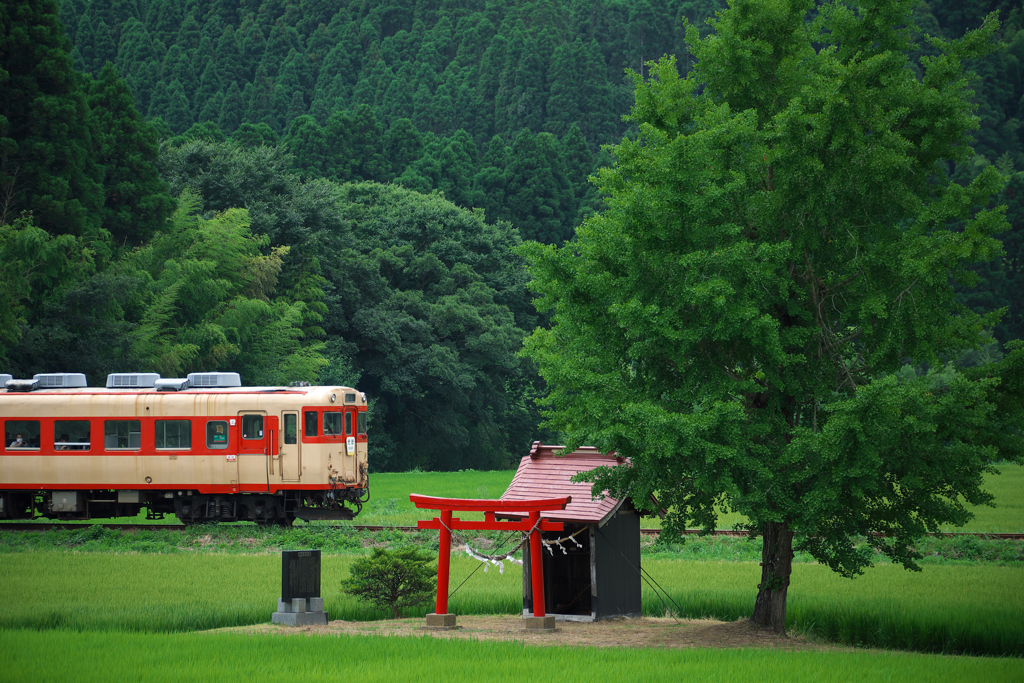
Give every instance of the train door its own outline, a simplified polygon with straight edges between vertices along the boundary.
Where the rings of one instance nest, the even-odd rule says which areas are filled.
[[[301,468],[300,441],[298,437],[298,425],[299,411],[282,411],[281,416],[280,445],[280,456],[279,461],[280,465],[281,481],[299,481]]]
[[[268,458],[270,454],[271,436],[265,411],[241,411],[238,415],[240,426],[240,434],[238,451],[239,455],[238,469],[241,483],[247,485],[245,490],[252,490],[253,485],[261,485],[269,487],[268,466]]]
[[[275,415],[267,415],[265,425],[267,441],[266,475],[268,486],[271,480],[277,480],[280,474],[280,467],[279,460],[280,456],[279,439],[279,418]]]

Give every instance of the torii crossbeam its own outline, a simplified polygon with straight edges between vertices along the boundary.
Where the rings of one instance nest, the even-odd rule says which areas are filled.
[[[436,529],[440,531],[436,611],[434,615],[428,615],[428,625],[451,627],[455,625],[455,615],[448,615],[448,598],[451,540],[451,531],[456,530],[472,530],[521,531],[530,533],[531,565],[533,592],[533,616],[542,620],[545,616],[542,559],[541,531],[563,531],[562,523],[543,520],[539,517],[542,511],[563,510],[571,500],[570,496],[548,499],[519,501],[505,500],[440,498],[410,493],[410,499],[417,508],[439,510],[442,515],[431,520],[420,520],[417,525],[419,529]],[[485,521],[462,520],[453,516],[453,511],[464,511],[485,512]],[[528,513],[527,519],[515,521],[500,521],[495,518],[496,513],[504,513],[523,512]],[[431,616],[438,617],[431,621]]]

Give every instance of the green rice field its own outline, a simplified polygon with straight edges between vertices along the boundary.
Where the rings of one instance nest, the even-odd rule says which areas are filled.
[[[2,555],[6,579],[0,586],[0,629],[57,629],[179,632],[268,622],[280,591],[280,557],[276,555],[120,555],[50,552]],[[788,628],[851,645],[925,651],[1024,656],[1024,590],[1024,567],[975,565],[931,566],[917,574],[892,565],[877,566],[853,581],[840,578],[823,565],[796,564],[789,594]],[[751,614],[759,575],[758,564],[746,562],[692,562],[660,559],[644,560],[644,569],[670,593],[671,601],[665,604],[648,585],[644,587],[644,614],[664,616],[667,607],[685,617],[711,617],[731,621]],[[471,577],[451,598],[450,609],[457,614],[518,614],[521,608],[521,569],[507,562],[504,573],[478,571],[478,562],[457,554],[452,561],[452,590]],[[367,620],[386,616],[341,594],[338,587],[355,556],[339,555],[324,557],[322,582],[325,607],[332,619]],[[427,610],[422,608],[408,616],[422,616]]]
[[[111,681],[250,681],[293,680],[313,682],[353,679],[370,683],[414,680],[423,683],[438,683],[463,680],[505,682],[548,679],[568,683],[615,680],[639,683],[679,680],[730,683],[794,680],[854,683],[870,681],[985,681],[991,683],[1020,681],[1024,673],[1020,659],[953,657],[883,652],[786,652],[751,649],[715,649],[671,650],[607,648],[526,647],[521,644],[372,636],[255,637],[231,634],[151,634],[9,631],[0,633],[0,681],[66,681],[107,683]]]
[[[545,675],[569,681],[620,678],[639,681],[695,680],[736,682],[773,680],[856,681],[949,680],[1024,681],[1024,568],[1018,544],[967,537],[926,539],[924,572],[881,563],[851,582],[804,557],[798,557],[789,594],[787,629],[815,640],[880,650],[786,652],[755,649],[652,650],[528,647],[515,643],[363,636],[290,636],[197,632],[268,622],[280,592],[280,548],[324,547],[322,591],[331,619],[372,620],[387,616],[340,593],[339,584],[368,543],[394,546],[412,542],[437,550],[434,532],[410,535],[387,531],[373,534],[315,524],[279,529],[234,525],[124,533],[90,526],[68,531],[10,533],[0,547],[0,606],[0,681],[104,680],[155,681],[298,678],[315,682],[357,674],[363,680],[514,680]],[[669,593],[666,599],[645,583],[642,607],[646,615],[733,620],[751,615],[759,574],[754,540],[713,537],[693,539],[684,547],[654,545],[643,552],[643,568]],[[408,493],[467,498],[498,498],[513,478],[510,472],[374,474],[372,498],[354,524],[409,526],[436,513],[413,508]],[[450,607],[457,614],[521,614],[522,576],[520,567],[506,562],[503,574],[461,554],[452,560]],[[961,531],[1024,533],[1024,467],[1009,465],[987,482],[999,507],[975,509],[976,519]],[[725,529],[740,520],[726,516],[718,524]],[[406,615],[419,618],[429,609],[423,607]],[[645,526],[658,526],[658,519],[645,519]]]

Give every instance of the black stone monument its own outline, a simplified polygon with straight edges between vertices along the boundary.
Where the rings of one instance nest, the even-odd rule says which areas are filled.
[[[282,551],[282,592],[278,604],[278,611],[273,614],[271,623],[294,626],[315,625],[326,625],[328,621],[328,614],[324,612],[320,586],[321,574],[321,550]]]

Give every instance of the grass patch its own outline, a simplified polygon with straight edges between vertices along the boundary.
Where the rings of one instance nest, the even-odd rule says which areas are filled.
[[[539,680],[553,676],[568,683],[608,680],[650,681],[693,680],[738,683],[784,680],[842,681],[848,683],[901,680],[956,681],[1019,681],[1024,674],[1021,660],[942,657],[882,652],[785,652],[753,649],[723,650],[718,649],[670,650],[608,648],[527,647],[517,643],[483,643],[460,640],[363,636],[256,637],[231,634],[177,634],[171,635],[17,631],[0,633],[0,679],[14,681],[78,681],[145,680],[149,683],[188,680],[271,680],[334,681],[356,671],[361,681],[390,683],[411,678],[427,683],[467,680],[504,681]]]
[[[180,632],[268,622],[280,592],[280,558],[276,555],[181,554],[171,555],[115,555],[42,552],[2,556],[7,578],[0,587],[0,628],[149,631]],[[826,639],[852,645],[936,652],[1024,656],[1024,593],[1018,589],[1024,581],[1024,568],[962,565],[928,567],[923,573],[911,573],[893,565],[876,567],[854,581],[843,579],[821,565],[797,564],[789,594],[788,627]],[[694,562],[644,558],[644,568],[668,591],[687,617],[733,620],[751,615],[760,571],[756,563]],[[507,563],[503,576],[491,568],[489,572],[477,571],[449,602],[456,614],[520,614],[522,602],[521,568]],[[340,581],[347,576],[353,556],[340,555],[324,558],[322,581],[324,604],[332,619],[367,620],[389,617],[340,593]],[[464,556],[454,556],[450,583],[453,590],[480,565]],[[646,585],[643,600],[645,615],[664,616],[666,606]],[[406,611],[407,616],[422,616],[433,607]]]
[[[1024,567],[974,566],[969,565],[929,566],[922,572],[909,572],[895,565],[876,566],[854,580],[844,579],[820,564],[796,564],[788,596],[787,627],[827,640],[851,645],[936,652],[1024,656],[1024,627],[1019,616],[1024,613],[1024,594],[1018,589],[1024,578]],[[755,563],[691,562],[664,560],[644,563],[645,568],[667,590],[688,618],[712,617],[729,621],[751,615],[761,568]],[[650,615],[665,611],[660,602],[645,586],[644,611]]]

